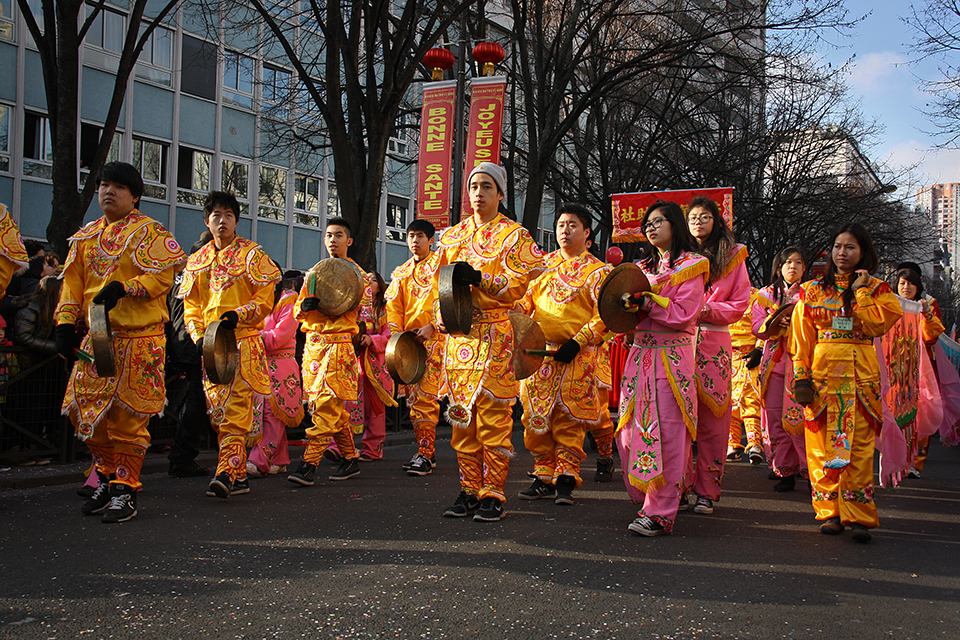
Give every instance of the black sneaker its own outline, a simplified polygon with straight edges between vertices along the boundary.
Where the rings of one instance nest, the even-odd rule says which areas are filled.
[[[611,482],[613,478],[614,464],[612,457],[605,458],[599,458],[597,462],[597,470],[593,480],[596,482]]]
[[[345,480],[354,477],[360,473],[360,466],[358,458],[348,460],[344,460],[335,472],[328,477],[329,480],[334,481]]]
[[[576,486],[576,479],[572,476],[566,475],[562,475],[556,479],[556,495],[555,504],[562,505],[571,505],[575,503],[572,493]]]
[[[504,515],[503,503],[495,497],[488,497],[481,500],[479,508],[475,514],[473,520],[481,522],[492,522],[499,521]]]
[[[663,526],[648,516],[641,516],[636,519],[628,526],[628,530],[636,534],[651,537],[665,535],[668,533]]]
[[[402,464],[402,469],[407,472],[413,465],[422,455],[418,452],[409,461]]]
[[[302,460],[296,471],[291,474],[286,478],[290,481],[305,486],[313,486],[316,466]]]
[[[407,474],[411,476],[425,476],[432,473],[434,462],[421,455],[418,455],[407,470]]]
[[[872,537],[865,525],[858,523],[851,524],[852,538],[854,541],[865,544],[871,541]]]
[[[232,483],[227,472],[221,472],[210,482],[207,493],[208,496],[213,496],[225,499],[229,498],[231,494]]]
[[[120,484],[111,485],[110,492],[110,500],[108,508],[104,511],[101,521],[104,523],[118,523],[128,521],[137,515],[136,494],[129,486]]]
[[[518,493],[518,497],[525,500],[552,499],[556,497],[556,490],[554,486],[544,483],[538,476],[527,490]]]
[[[250,484],[248,478],[244,478],[242,479],[238,479],[233,482],[231,486],[230,494],[231,496],[236,495],[248,494],[250,491]]]
[[[775,492],[790,492],[794,490],[796,482],[796,475],[792,475],[784,476],[773,488]]]
[[[110,502],[110,492],[109,479],[98,472],[98,485],[89,499],[85,501],[81,507],[81,512],[85,515],[94,515],[102,513],[107,509]]]
[[[469,494],[465,491],[461,491],[457,499],[453,505],[445,510],[443,514],[444,517],[465,517],[476,513],[480,505],[480,499],[474,494]]]
[[[750,447],[747,452],[750,465],[758,465],[763,463],[764,459],[763,451],[760,446],[755,445]]]
[[[90,498],[94,494],[96,490],[96,486],[86,485],[86,484],[76,491],[77,495],[84,498]]]
[[[205,477],[210,475],[209,469],[199,466],[196,462],[192,461],[185,463],[171,463],[168,471],[168,475],[179,478],[188,477]]]

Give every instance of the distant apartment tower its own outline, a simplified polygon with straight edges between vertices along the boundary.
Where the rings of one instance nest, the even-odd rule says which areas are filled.
[[[917,190],[916,201],[917,211],[929,216],[932,223],[937,232],[941,245],[945,245],[949,253],[947,257],[951,262],[943,265],[945,267],[952,267],[952,258],[960,248],[960,196],[960,183],[942,183],[923,187]]]

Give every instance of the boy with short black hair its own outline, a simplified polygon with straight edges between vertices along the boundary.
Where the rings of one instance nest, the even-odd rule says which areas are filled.
[[[259,245],[236,234],[240,208],[238,201],[229,192],[213,191],[207,196],[204,207],[204,221],[214,238],[188,259],[179,295],[184,301],[184,323],[202,355],[205,328],[218,319],[222,326],[235,331],[240,362],[231,383],[215,384],[205,378],[204,385],[211,422],[218,435],[219,455],[215,476],[206,494],[222,498],[250,492],[246,469],[246,446],[251,427],[255,398],[271,394],[270,380],[266,366],[264,345],[260,335],[265,319],[272,311],[274,300],[274,284],[281,279],[280,271]]]
[[[402,467],[410,476],[424,476],[430,474],[436,465],[435,450],[436,426],[439,419],[439,407],[440,377],[444,355],[445,335],[436,331],[433,322],[433,308],[436,298],[437,254],[430,249],[436,232],[434,225],[427,220],[415,219],[407,228],[407,246],[413,255],[393,272],[386,296],[388,321],[391,333],[396,334],[405,331],[415,331],[418,340],[424,343],[428,356],[425,375],[417,384],[402,386],[407,403],[418,446],[418,453]]]
[[[103,523],[125,522],[137,515],[137,492],[141,489],[140,470],[151,438],[147,426],[150,416],[161,412],[164,406],[165,322],[170,318],[164,298],[173,281],[175,268],[187,258],[168,230],[136,209],[143,191],[143,182],[136,168],[126,163],[114,162],[104,165],[97,179],[99,206],[105,215],[83,227],[69,239],[70,249],[62,271],[63,286],[56,312],[56,351],[73,367],[62,407],[76,427],[77,436],[86,443],[96,461],[98,486],[80,510],[86,515],[102,514]],[[90,335],[79,342],[76,324],[86,321],[90,303],[103,304],[109,314],[117,372],[112,377],[100,377],[93,363],[76,359],[77,348],[92,354]]]
[[[353,442],[353,434],[345,404],[359,399],[359,374],[361,366],[353,346],[353,337],[359,334],[358,317],[360,305],[369,303],[368,293],[357,307],[338,317],[327,316],[318,310],[319,300],[305,284],[301,289],[295,308],[295,315],[307,337],[304,353],[302,375],[304,392],[308,395],[312,425],[306,429],[308,444],[297,470],[287,477],[289,481],[304,486],[313,486],[316,468],[333,439],[343,459],[338,469],[329,476],[330,480],[345,480],[360,474],[359,455]],[[343,218],[335,217],[328,220],[324,237],[324,245],[330,257],[347,260],[362,272],[369,291],[370,277],[346,254],[353,241],[350,224]]]

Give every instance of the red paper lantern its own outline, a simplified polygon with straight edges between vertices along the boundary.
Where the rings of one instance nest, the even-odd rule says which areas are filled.
[[[475,60],[483,65],[482,70],[482,75],[486,76],[494,74],[495,64],[504,60],[506,54],[504,49],[500,44],[493,42],[480,42],[473,48],[473,56]]]
[[[432,69],[432,80],[441,80],[443,76],[443,71],[452,67],[455,61],[453,53],[444,48],[438,47],[431,49],[423,55],[423,62],[427,67]]]

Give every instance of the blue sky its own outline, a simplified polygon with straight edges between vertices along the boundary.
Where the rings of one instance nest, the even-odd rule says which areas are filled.
[[[857,26],[849,39],[833,38],[835,44],[841,45],[840,50],[823,52],[826,58],[836,66],[856,54],[848,82],[852,96],[861,101],[861,109],[868,120],[876,120],[885,127],[875,146],[867,149],[871,160],[883,164],[904,166],[920,162],[919,177],[924,185],[945,182],[960,182],[960,151],[934,151],[935,139],[925,132],[934,128],[922,111],[930,97],[920,89],[920,79],[932,80],[938,78],[936,61],[928,61],[918,64],[909,64],[914,57],[909,48],[915,33],[900,19],[908,14],[910,3],[906,0],[845,0],[850,18],[871,14]],[[911,196],[905,192],[904,184],[895,196],[906,199]],[[925,0],[913,0],[916,5],[922,6]]]

